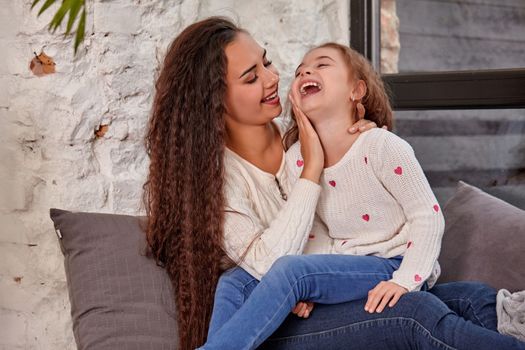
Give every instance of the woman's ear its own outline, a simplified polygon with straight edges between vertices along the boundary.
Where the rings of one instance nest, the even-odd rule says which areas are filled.
[[[360,101],[366,95],[367,89],[366,83],[362,80],[361,79],[356,82],[356,83],[352,91],[351,100],[354,101]]]

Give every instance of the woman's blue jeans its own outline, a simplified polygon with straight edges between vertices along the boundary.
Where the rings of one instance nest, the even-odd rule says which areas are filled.
[[[525,349],[525,344],[496,332],[495,291],[481,284],[473,283],[456,283],[437,286],[430,291],[405,294],[395,306],[373,314],[364,311],[365,296],[379,281],[389,279],[401,262],[400,258],[386,259],[368,256],[332,255],[300,255],[283,257],[277,260],[260,282],[240,268],[234,268],[224,273],[219,282],[215,299],[215,304],[207,342],[203,349],[254,349],[270,336],[261,348],[276,349],[348,349]],[[316,305],[310,317],[305,320],[289,314],[296,303],[302,300],[314,301]],[[283,325],[274,333],[284,320]]]

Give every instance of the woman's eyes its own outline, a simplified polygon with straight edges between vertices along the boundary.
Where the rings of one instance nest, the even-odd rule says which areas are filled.
[[[252,84],[256,82],[258,78],[257,74],[256,76],[255,74],[254,78],[251,79],[247,81],[248,84]],[[270,67],[268,66],[272,65],[272,61],[267,61],[263,63],[264,67]]]

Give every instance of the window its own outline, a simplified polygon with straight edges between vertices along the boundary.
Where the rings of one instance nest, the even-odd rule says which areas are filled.
[[[441,205],[450,197],[458,180],[463,180],[511,203],[525,210],[525,108],[525,16],[525,3],[520,0],[382,0],[350,0],[350,31],[351,45],[370,59],[376,68],[382,70],[384,79],[390,91],[395,114],[396,133],[411,143]],[[381,48],[381,33],[384,38]]]

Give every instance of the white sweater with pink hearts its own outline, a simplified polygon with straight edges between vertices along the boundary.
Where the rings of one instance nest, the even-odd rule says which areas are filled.
[[[327,227],[329,236],[333,238],[332,253],[359,255],[371,255],[388,258],[400,255],[404,256],[401,266],[393,275],[392,281],[406,288],[410,291],[419,290],[426,280],[430,288],[438,278],[440,270],[437,260],[439,255],[444,227],[444,219],[437,201],[411,147],[408,143],[389,131],[378,128],[362,133],[343,157],[334,165],[324,169],[320,183],[322,189],[317,206],[317,214]],[[286,160],[289,186],[294,187],[301,173],[303,164],[299,141],[286,152]],[[309,245],[315,245],[316,233],[312,231]],[[321,246],[326,240],[323,236]]]

